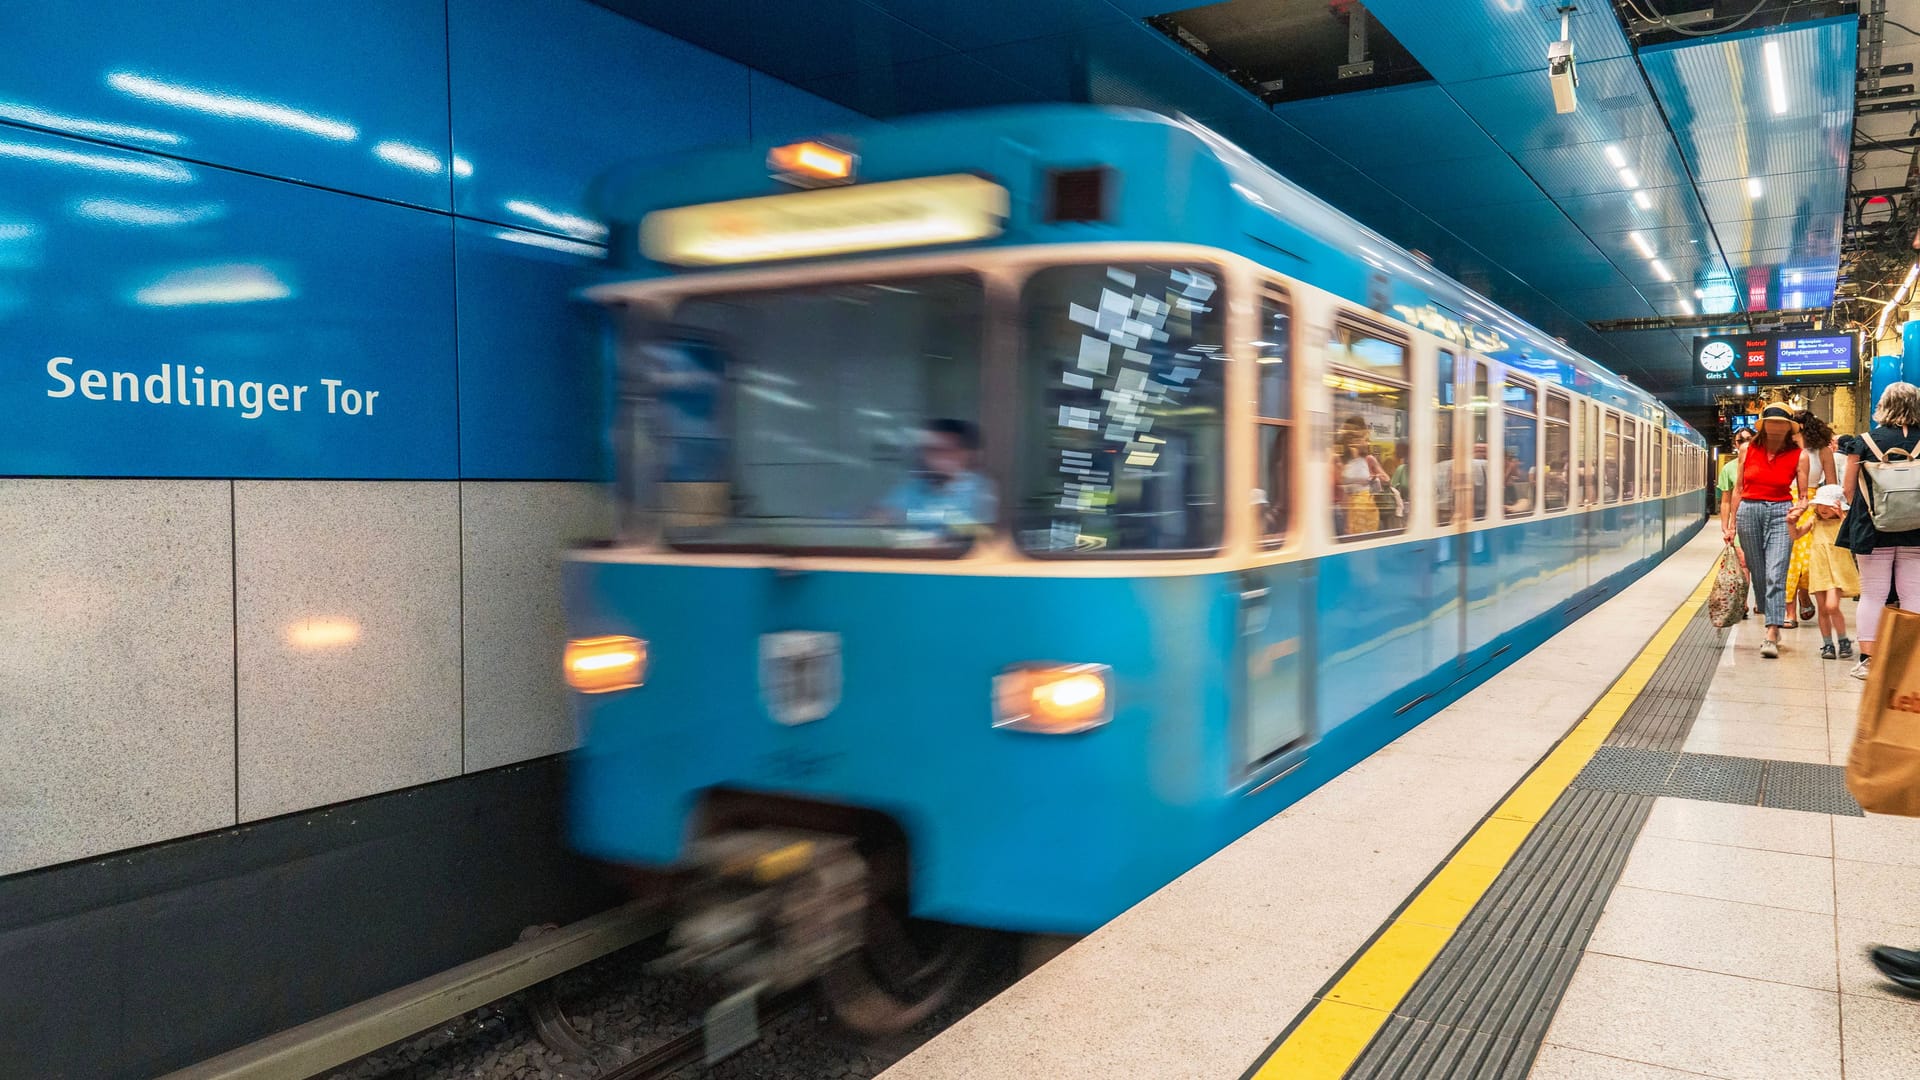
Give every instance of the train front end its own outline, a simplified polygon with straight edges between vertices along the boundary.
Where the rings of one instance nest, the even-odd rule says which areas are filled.
[[[874,1030],[910,1023],[941,991],[958,926],[1084,934],[1202,858],[1224,839],[1232,732],[1228,678],[1242,630],[1244,583],[1224,570],[1227,269],[1201,247],[1161,243],[1032,244],[1036,192],[1089,219],[1112,210],[1097,170],[1047,170],[1028,160],[1033,189],[966,172],[906,167],[914,176],[664,209],[635,222],[640,256],[672,270],[589,290],[616,313],[621,367],[616,437],[624,527],[613,546],[576,552],[568,565],[569,657],[584,742],[575,765],[574,843],[588,855],[665,874],[682,904],[675,955],[744,983],[777,986],[823,975],[843,1020]],[[1106,143],[1147,138],[1161,174],[1178,130],[1159,122],[1109,128]]]

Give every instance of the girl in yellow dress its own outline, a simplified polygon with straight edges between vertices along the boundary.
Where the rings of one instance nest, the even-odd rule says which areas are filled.
[[[1858,597],[1860,590],[1857,569],[1851,552],[1834,545],[1845,511],[1843,492],[1838,484],[1825,484],[1817,490],[1807,510],[1793,525],[1794,538],[1807,537],[1805,562],[1811,592],[1816,602],[1822,639],[1821,658],[1829,660],[1852,655],[1853,643],[1846,635],[1846,625],[1840,602],[1843,597]]]

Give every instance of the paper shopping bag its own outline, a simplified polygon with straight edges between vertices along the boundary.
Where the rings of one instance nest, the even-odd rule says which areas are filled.
[[[1881,616],[1846,772],[1846,784],[1863,809],[1871,813],[1920,816],[1920,614],[1889,607]]]

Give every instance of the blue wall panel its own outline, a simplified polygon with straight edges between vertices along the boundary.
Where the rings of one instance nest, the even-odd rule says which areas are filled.
[[[842,132],[855,125],[868,122],[866,116],[760,72],[749,71],[750,138],[757,142],[776,142]]]
[[[582,203],[586,181],[613,162],[645,156],[670,155],[701,146],[745,141],[748,137],[747,68],[590,4],[449,0],[456,213],[596,241],[603,237]]]
[[[607,474],[605,403],[610,399],[610,366],[603,354],[600,315],[586,302],[569,296],[584,269],[599,258],[592,245],[461,219],[455,227],[459,317],[460,434],[462,475],[494,479],[578,479]]]
[[[317,5],[275,5],[269,10],[247,0],[204,0],[188,5],[122,0],[43,0],[6,6],[4,58],[0,58],[0,119],[413,204],[442,208],[448,206],[445,14],[442,0],[339,0]]]
[[[0,398],[12,422],[0,427],[0,475],[41,475],[590,480],[606,477],[606,363],[593,309],[571,299],[601,235],[582,207],[588,181],[617,161],[706,145],[851,128],[860,115],[581,0],[346,0],[321,7],[260,9],[231,0],[207,0],[188,11],[120,1],[85,6],[62,0],[10,12],[7,59],[0,59],[0,338],[15,347],[0,370]],[[145,377],[184,362],[210,378],[305,387],[300,411],[248,410],[92,400],[46,371],[53,357],[73,357],[60,371],[76,381],[89,368]],[[324,378],[378,394],[371,414],[327,413]]]
[[[0,131],[0,332],[9,347],[0,382],[8,422],[0,425],[0,474],[29,475],[450,478],[456,475],[450,219],[396,205],[14,128]],[[191,378],[235,382],[228,394],[265,394],[264,404],[239,399],[236,407],[180,404],[180,387],[199,398]],[[55,371],[75,381],[88,369],[137,375],[138,395],[125,379],[68,383],[48,373],[55,357],[73,359]],[[371,408],[347,415],[345,390],[378,391]],[[338,380],[331,412],[325,380]],[[274,384],[288,387],[275,408]]]

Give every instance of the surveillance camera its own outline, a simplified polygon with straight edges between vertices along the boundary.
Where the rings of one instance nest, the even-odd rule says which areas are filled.
[[[1556,112],[1562,114],[1572,113],[1577,109],[1576,92],[1578,83],[1572,42],[1565,39],[1549,43],[1548,54],[1548,73],[1554,100]]]

